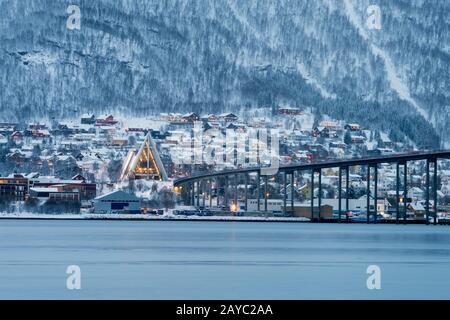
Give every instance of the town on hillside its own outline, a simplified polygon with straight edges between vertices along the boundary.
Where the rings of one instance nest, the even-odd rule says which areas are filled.
[[[173,187],[172,181],[176,178],[209,172],[244,167],[252,164],[247,161],[194,161],[195,131],[199,127],[203,138],[200,145],[203,153],[213,141],[207,132],[232,133],[237,137],[247,136],[251,130],[273,130],[278,140],[277,161],[282,165],[297,163],[311,163],[334,159],[345,159],[413,152],[417,150],[411,141],[396,141],[386,132],[371,129],[356,123],[333,119],[324,115],[318,116],[310,107],[278,107],[274,112],[272,108],[252,110],[247,113],[199,114],[193,112],[188,114],[164,113],[138,118],[123,116],[86,114],[74,119],[56,119],[19,123],[0,123],[0,213],[22,212],[46,214],[74,213],[155,214],[161,215],[168,212],[182,214],[235,215],[228,207],[216,208],[206,205],[201,210],[181,207],[183,192]],[[425,208],[425,162],[417,161],[408,166],[408,195],[401,201],[408,201],[408,219],[423,219]],[[269,185],[271,200],[267,212],[280,216],[283,193],[288,192],[300,206],[307,206],[311,192],[320,192],[309,187],[310,174],[306,173],[296,176],[296,183],[287,190],[281,190],[278,179],[271,179]],[[395,193],[396,173],[393,165],[386,164],[379,167],[378,210],[388,220],[396,206]],[[349,190],[344,190],[350,197],[350,211],[346,215],[355,218],[366,210],[367,196],[365,184],[365,167],[353,167],[350,175]],[[450,163],[442,160],[439,164],[437,203],[430,200],[429,206],[438,209],[440,216],[446,216],[450,209]],[[329,206],[330,216],[337,211],[337,170],[324,171],[322,191],[323,205]],[[254,198],[239,206],[241,215],[257,215],[255,204],[257,185],[238,186],[239,192],[245,188]],[[206,195],[209,199],[206,203],[213,203],[212,199],[233,191],[226,188],[220,194],[218,190]],[[240,153],[232,148],[231,153]]]

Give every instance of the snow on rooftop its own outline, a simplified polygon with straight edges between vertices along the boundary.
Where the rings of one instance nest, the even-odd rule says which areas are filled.
[[[381,132],[380,135],[380,139],[384,142],[391,142],[391,140],[388,135],[387,133]]]
[[[54,192],[58,192],[58,189],[57,188],[53,188],[37,187],[34,187],[30,188],[30,190],[38,193]]]
[[[154,117],[129,118],[123,119],[124,126],[126,127],[137,128],[150,129],[157,130],[161,130],[164,126],[168,124],[166,121],[158,119],[155,115]]]

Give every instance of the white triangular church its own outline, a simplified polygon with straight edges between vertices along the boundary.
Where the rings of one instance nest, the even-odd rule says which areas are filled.
[[[136,179],[143,179],[152,180],[167,181],[168,177],[160,157],[155,143],[150,133],[148,133],[139,150],[131,149],[128,154],[123,165],[121,173],[121,180]]]

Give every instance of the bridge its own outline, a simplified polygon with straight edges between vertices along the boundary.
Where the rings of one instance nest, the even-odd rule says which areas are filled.
[[[408,190],[407,185],[408,163],[421,160],[426,161],[425,201],[426,223],[432,218],[435,224],[437,220],[437,171],[439,159],[450,159],[450,151],[432,151],[428,152],[415,152],[404,154],[340,160],[334,160],[311,163],[304,163],[281,166],[274,176],[262,175],[263,167],[244,168],[196,175],[176,179],[173,186],[183,194],[186,203],[200,208],[200,196],[203,196],[203,207],[205,207],[207,193],[209,197],[209,206],[212,207],[212,194],[216,192],[216,207],[229,208],[229,196],[227,190],[232,179],[233,194],[232,205],[238,205],[238,181],[243,181],[245,185],[244,201],[246,209],[248,204],[248,184],[252,179],[256,185],[256,197],[257,211],[267,212],[270,195],[268,191],[268,180],[281,176],[281,193],[283,201],[282,208],[284,214],[294,211],[294,180],[297,173],[306,171],[311,174],[310,182],[311,190],[314,190],[315,178],[318,178],[318,194],[316,198],[314,191],[310,191],[310,213],[312,221],[324,221],[321,216],[322,206],[322,173],[323,169],[338,168],[338,221],[341,222],[345,206],[345,215],[348,222],[349,202],[349,192],[350,168],[356,166],[367,167],[366,173],[367,223],[377,222],[378,211],[377,207],[378,193],[378,168],[380,164],[396,164],[396,223],[402,218],[406,223],[407,201]],[[430,195],[433,195],[434,211],[430,205]],[[290,204],[288,204],[288,179],[290,186]],[[261,197],[261,177],[263,181],[264,195]],[[343,195],[343,179],[345,173],[345,195]],[[223,200],[221,204],[219,193],[223,189]],[[371,178],[374,184],[373,193],[371,193]],[[400,197],[400,188],[403,184],[403,195]],[[431,168],[434,177],[431,184]],[[313,205],[317,197],[317,208]],[[213,181],[216,186],[213,191]],[[371,200],[374,204],[371,210]]]

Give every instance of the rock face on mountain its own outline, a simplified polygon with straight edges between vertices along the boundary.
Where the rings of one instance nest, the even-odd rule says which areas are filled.
[[[319,1],[293,0],[280,1],[258,0],[99,0],[95,1],[77,0],[72,3],[80,8],[80,29],[67,29],[68,5],[66,1],[42,0],[2,0],[0,4],[0,102],[2,119],[21,119],[70,116],[87,111],[99,113],[110,111],[144,114],[156,111],[167,112],[189,110],[208,112],[222,109],[237,110],[282,104],[315,106],[319,112],[389,131],[394,138],[412,140],[421,148],[439,148],[450,141],[450,128],[446,125],[450,119],[450,2],[417,0],[323,0]],[[381,28],[369,28],[367,21],[373,13],[368,7],[374,3],[380,8]]]

